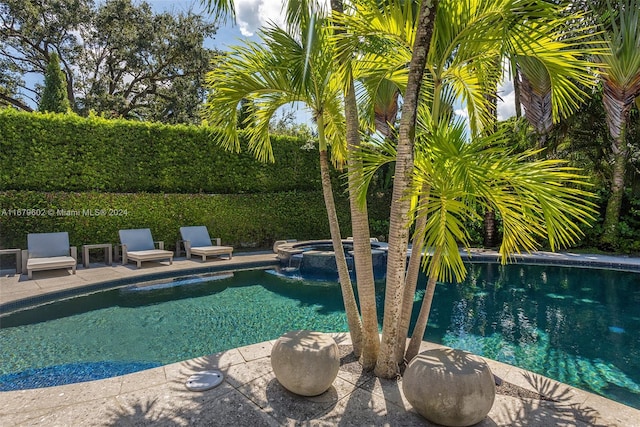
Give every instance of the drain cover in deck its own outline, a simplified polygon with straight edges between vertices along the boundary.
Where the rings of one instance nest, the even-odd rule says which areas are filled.
[[[217,386],[223,381],[224,377],[221,371],[217,370],[212,370],[210,371],[204,371],[190,376],[185,384],[186,388],[191,391],[203,391],[208,390]]]

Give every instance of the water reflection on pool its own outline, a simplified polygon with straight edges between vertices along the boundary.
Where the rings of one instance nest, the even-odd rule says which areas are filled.
[[[243,271],[214,281],[187,280],[180,286],[156,285],[148,289],[132,288],[102,292],[15,313],[0,319],[0,347],[4,351],[0,361],[0,390],[36,387],[101,378],[195,357],[275,338],[291,329],[312,329],[337,333],[347,329],[339,285],[331,282],[313,282],[282,277],[275,272]],[[458,348],[521,367],[635,407],[640,406],[640,274],[602,270],[540,266],[477,264],[469,266],[468,280],[461,284],[438,284],[425,339]],[[377,282],[377,299],[381,318],[385,283]],[[425,281],[423,276],[415,301],[414,318],[421,302]]]

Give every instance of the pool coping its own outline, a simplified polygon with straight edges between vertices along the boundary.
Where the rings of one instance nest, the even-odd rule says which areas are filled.
[[[610,269],[619,271],[640,273],[640,257],[604,255],[600,254],[581,254],[569,252],[548,252],[540,251],[538,252],[515,254],[510,257],[516,263],[527,265],[546,265],[562,267],[573,267],[603,269]],[[477,249],[473,249],[469,251],[461,251],[464,260],[472,262],[500,262],[501,258],[498,252],[491,250]],[[511,261],[508,263],[515,263]]]
[[[180,276],[213,273],[244,269],[264,269],[277,266],[280,261],[275,253],[261,251],[241,253],[228,260],[213,260],[209,263],[183,259],[175,259],[173,265],[168,266],[162,263],[148,262],[146,268],[136,269],[131,265],[111,267],[98,264],[91,264],[90,268],[77,267],[77,276],[82,275],[86,283],[74,283],[74,276],[63,270],[36,272],[33,280],[26,280],[26,274],[0,274],[0,317],[21,310],[59,300],[90,293],[119,288],[140,281],[148,281],[166,279]],[[509,264],[536,265],[547,265],[561,267],[595,268],[640,273],[640,257],[629,257],[593,254],[579,254],[568,252],[533,252],[513,255],[509,260]],[[473,249],[469,251],[460,250],[463,260],[472,263],[500,263],[501,259],[500,254],[493,250]],[[43,286],[32,287],[31,291],[17,292],[13,295],[6,295],[7,288],[17,288],[21,283],[43,284]],[[115,267],[125,271],[118,277],[105,277],[99,274]],[[65,276],[71,285],[57,284],[54,290],[47,290],[44,282],[64,280]]]
[[[141,281],[146,282],[173,278],[190,275],[197,275],[254,269],[264,269],[277,266],[278,262],[270,253],[265,256],[264,252],[244,254],[244,257],[261,258],[245,261],[242,255],[238,255],[230,260],[203,264],[186,259],[174,261],[171,269],[163,269],[166,265],[159,263],[149,262],[156,265],[147,269],[134,270],[137,274],[126,277],[100,279],[94,282],[90,280],[91,271],[99,271],[99,264],[92,264],[93,268],[78,268],[76,273],[87,272],[89,283],[68,288],[63,287],[49,292],[39,293],[5,301],[0,304],[0,317],[22,310],[64,299],[127,286]],[[0,283],[0,299],[3,287],[25,281],[26,275],[24,274],[17,277],[1,277],[3,281],[8,282],[7,278],[12,279],[12,283]],[[126,269],[131,266],[121,266]],[[46,270],[42,275],[47,275]],[[68,279],[73,279],[71,274]],[[48,279],[36,279],[42,281]]]

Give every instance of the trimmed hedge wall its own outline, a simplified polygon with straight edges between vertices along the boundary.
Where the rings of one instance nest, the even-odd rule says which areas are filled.
[[[237,248],[270,248],[275,240],[329,238],[329,229],[321,188],[317,151],[300,149],[308,141],[287,137],[274,137],[272,141],[276,164],[262,164],[249,153],[229,153],[215,144],[211,128],[104,119],[96,117],[82,118],[71,114],[67,115],[18,112],[11,109],[0,109],[0,248],[26,248],[27,233],[68,231],[72,245],[119,242],[118,230],[130,228],[150,228],[155,239],[165,241],[166,249],[174,249],[180,227],[187,225],[207,225],[213,237],[221,237],[223,244]],[[386,236],[388,227],[389,203],[387,195],[374,191],[369,207],[373,236]],[[343,236],[351,235],[348,200],[340,184],[339,172],[333,174],[337,209]]]
[[[121,120],[109,120],[98,117],[83,118],[72,114],[51,114],[19,112],[12,109],[0,109],[0,190],[69,191],[94,191],[124,193],[146,192],[231,194],[294,191],[315,191],[321,189],[317,150],[306,151],[300,148],[307,142],[300,139],[277,136],[272,138],[276,164],[259,163],[244,147],[241,154],[226,151],[214,142],[215,132],[212,128],[182,125],[173,126],[156,123]]]
[[[274,241],[284,239],[323,239],[329,237],[329,230],[322,192],[290,192],[266,194],[215,195],[151,194],[147,193],[129,194],[99,193],[29,192],[0,192],[0,247],[26,249],[27,233],[65,231],[69,232],[70,244],[79,247],[84,244],[119,243],[118,230],[132,228],[150,228],[155,240],[164,240],[167,249],[173,250],[179,235],[179,227],[190,225],[206,225],[212,237],[221,237],[223,244],[233,246],[238,250],[245,248],[270,248]],[[343,197],[337,197],[336,202],[343,235],[350,236],[350,223],[348,201]]]

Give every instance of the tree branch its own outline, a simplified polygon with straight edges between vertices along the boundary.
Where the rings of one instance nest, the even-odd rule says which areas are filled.
[[[0,93],[0,100],[4,102],[19,108],[25,111],[29,112],[33,112],[33,109],[21,101],[17,99],[13,98],[2,93]]]

